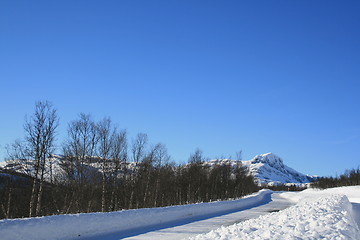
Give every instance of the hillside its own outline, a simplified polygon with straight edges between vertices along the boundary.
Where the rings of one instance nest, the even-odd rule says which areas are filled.
[[[257,155],[252,159],[247,161],[243,161],[243,165],[249,169],[250,174],[254,176],[257,180],[259,184],[271,185],[288,184],[299,184],[310,183],[314,178],[310,176],[301,173],[285,165],[281,158],[272,153],[266,153],[268,154]]]
[[[240,161],[243,167],[247,169],[248,173],[253,176],[258,185],[265,185],[274,186],[283,184],[288,185],[292,184],[299,185],[303,185],[311,182],[314,178],[314,177],[303,174],[285,165],[281,158],[272,153],[265,153],[267,154],[256,155],[253,159],[244,161]],[[226,159],[216,159],[204,164],[209,166],[218,165],[229,165],[234,166],[240,162],[236,160]]]

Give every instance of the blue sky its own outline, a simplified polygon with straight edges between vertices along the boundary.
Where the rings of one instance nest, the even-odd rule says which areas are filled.
[[[68,121],[77,119],[79,113],[91,113],[95,120],[108,116],[121,128],[126,128],[132,138],[139,132],[147,133],[152,143],[163,142],[176,162],[185,162],[196,148],[200,148],[208,158],[233,155],[243,149],[243,159],[249,159],[258,154],[272,152],[282,157],[287,165],[303,173],[326,175],[333,175],[360,165],[360,78],[360,1],[290,1],[286,0],[270,1],[95,1],[88,0],[32,1],[2,0],[0,7],[0,160],[6,156],[4,146],[23,136],[24,116],[32,114],[35,102],[39,100],[50,100],[58,110],[60,121],[58,145],[65,139]]]

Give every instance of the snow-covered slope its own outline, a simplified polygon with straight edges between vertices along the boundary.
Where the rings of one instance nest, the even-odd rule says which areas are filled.
[[[228,159],[221,159],[211,160],[203,164],[210,166],[219,165],[229,165],[234,167],[240,162],[243,167],[247,168],[248,172],[252,175],[259,185],[268,185],[272,186],[285,184],[286,185],[304,185],[311,182],[311,180],[315,178],[301,173],[289,167],[284,164],[281,158],[272,153],[268,153],[255,156],[253,159],[245,161],[240,161]]]
[[[286,184],[302,184],[311,182],[311,177],[303,174],[289,167],[284,164],[281,158],[272,153],[266,153],[268,154],[257,155],[253,159],[246,161],[242,161],[243,165],[247,167],[251,176],[252,174],[259,184],[273,185]]]

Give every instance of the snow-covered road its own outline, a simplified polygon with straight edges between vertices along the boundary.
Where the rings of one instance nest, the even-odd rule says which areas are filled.
[[[268,191],[265,200],[261,202],[255,203],[251,206],[241,209],[231,210],[231,213],[226,212],[217,214],[217,216],[206,216],[199,218],[195,218],[171,224],[159,224],[159,225],[143,229],[107,234],[102,234],[88,238],[82,238],[88,240],[115,240],[119,239],[138,240],[161,239],[166,239],[173,240],[182,239],[198,235],[199,234],[206,233],[214,229],[216,229],[222,226],[228,226],[239,222],[258,217],[265,214],[282,210],[294,204],[294,203],[285,198],[281,197],[279,193]]]

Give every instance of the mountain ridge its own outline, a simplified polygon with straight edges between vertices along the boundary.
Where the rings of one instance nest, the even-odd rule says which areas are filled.
[[[256,155],[252,160],[242,161],[244,165],[248,168],[250,173],[258,180],[258,185],[270,185],[291,184],[300,185],[307,184],[314,180],[314,177],[301,173],[284,164],[283,159],[270,152],[265,154]]]
[[[303,186],[311,182],[317,178],[299,172],[284,164],[283,159],[274,154],[270,152],[271,153],[260,154],[249,160],[240,160],[222,159],[218,159],[210,160],[209,163],[210,165],[219,164],[229,164],[233,166],[239,162],[248,169],[248,174],[252,175],[259,186],[270,185],[268,186],[287,185],[292,185]]]

